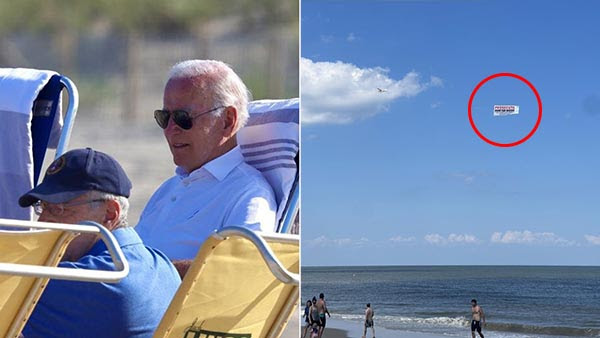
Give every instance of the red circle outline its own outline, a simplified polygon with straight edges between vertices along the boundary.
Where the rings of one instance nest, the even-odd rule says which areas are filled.
[[[489,144],[499,147],[513,147],[525,142],[536,132],[540,124],[542,116],[542,102],[539,94],[534,86],[525,78],[517,74],[511,73],[497,73],[487,77],[480,82],[478,84],[473,91],[470,96],[468,104],[468,115],[471,126],[477,135],[483,140]],[[538,105],[538,115],[536,123],[531,131],[526,136],[519,140],[511,143],[498,143],[487,138],[477,129],[472,116],[472,105],[475,94],[486,82],[499,77],[513,77],[523,82],[530,87],[530,88],[534,93],[536,97]]]

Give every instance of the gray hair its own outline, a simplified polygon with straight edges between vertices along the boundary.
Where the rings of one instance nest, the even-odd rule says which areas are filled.
[[[92,190],[87,193],[88,198],[91,200],[113,200],[117,202],[120,206],[121,211],[118,219],[116,228],[121,228],[129,226],[127,218],[129,206],[129,202],[126,197],[112,194],[99,191]]]
[[[232,106],[236,108],[238,121],[235,130],[236,132],[244,126],[249,118],[249,114],[247,109],[248,103],[251,99],[251,94],[241,79],[232,69],[229,65],[223,62],[214,60],[188,60],[175,64],[169,72],[169,80],[183,78],[201,78],[205,88],[209,88],[213,96],[213,104],[221,106]],[[220,109],[213,114],[220,116],[224,111]]]

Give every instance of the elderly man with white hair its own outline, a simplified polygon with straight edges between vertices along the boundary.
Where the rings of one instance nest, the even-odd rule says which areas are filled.
[[[243,127],[248,118],[247,106],[250,94],[243,82],[233,70],[223,62],[208,60],[188,60],[175,65],[172,69],[165,87],[163,99],[163,109],[156,110],[154,116],[159,126],[164,129],[164,134],[176,165],[175,175],[162,184],[150,199],[141,216],[137,229],[146,243],[163,251],[174,263],[181,275],[185,274],[202,243],[216,230],[229,225],[243,226],[257,231],[272,232],[275,228],[277,207],[272,189],[261,173],[246,163],[236,140],[236,132]]]

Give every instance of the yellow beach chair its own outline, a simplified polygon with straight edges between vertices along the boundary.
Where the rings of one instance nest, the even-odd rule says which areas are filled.
[[[118,282],[128,274],[129,267],[117,242],[110,232],[100,225],[91,222],[87,225],[75,225],[0,219],[0,225],[14,229],[21,228],[27,231],[9,230],[0,230],[0,337],[18,337],[40,297],[49,278],[90,281]],[[116,271],[99,271],[62,268],[56,267],[70,241],[80,233],[96,233],[106,243],[115,264]]]
[[[286,234],[261,234],[242,227],[226,227],[213,235],[203,244],[155,333],[155,337],[202,338],[214,337],[231,338],[248,338],[279,337],[297,304],[299,297],[299,236]]]

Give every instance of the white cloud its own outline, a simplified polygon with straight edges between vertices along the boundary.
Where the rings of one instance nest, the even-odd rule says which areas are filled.
[[[435,101],[437,102],[434,102],[430,104],[430,108],[435,109],[439,108],[442,104],[440,101]]]
[[[426,241],[431,244],[441,244],[444,242],[445,238],[438,234],[429,234],[424,237],[425,241]]]
[[[311,240],[303,240],[303,244],[304,243],[311,247],[329,247],[333,246],[338,247],[360,247],[365,245],[369,243],[369,239],[364,237],[359,239],[343,238],[329,238],[325,236],[320,236],[316,238]]]
[[[584,236],[588,243],[592,244],[593,245],[600,245],[600,236],[588,235],[587,234]]]
[[[325,43],[329,43],[333,41],[334,39],[335,38],[331,35],[322,35],[320,36],[321,42]]]
[[[393,237],[389,238],[389,241],[400,244],[401,243],[410,243],[415,241],[416,239],[416,238],[412,236],[408,237],[398,236]]]
[[[431,76],[430,79],[430,84],[433,86],[443,87],[443,80],[440,78],[435,76]]]
[[[356,35],[355,37],[354,33],[351,32],[351,34],[350,32],[346,39],[348,42],[352,42],[356,40]]]
[[[491,243],[508,244],[546,244],[564,246],[570,246],[575,244],[575,242],[564,239],[551,232],[532,232],[528,230],[523,231],[507,231],[503,233],[501,232],[494,232],[491,237]]]
[[[437,245],[460,244],[475,244],[480,242],[475,236],[468,234],[456,234],[452,233],[446,237],[436,233],[430,234],[424,236],[425,241],[431,244]]]
[[[335,62],[315,62],[306,58],[301,58],[302,123],[319,123],[342,124],[371,117],[388,109],[389,104],[395,99],[403,97],[407,98],[415,96],[432,86],[442,86],[442,79],[432,76],[428,82],[423,81],[418,73],[414,71],[409,72],[400,80],[393,79],[388,76],[389,70],[381,67],[367,68],[360,68],[352,64],[339,61]],[[383,88],[386,92],[379,92],[376,88]]]

